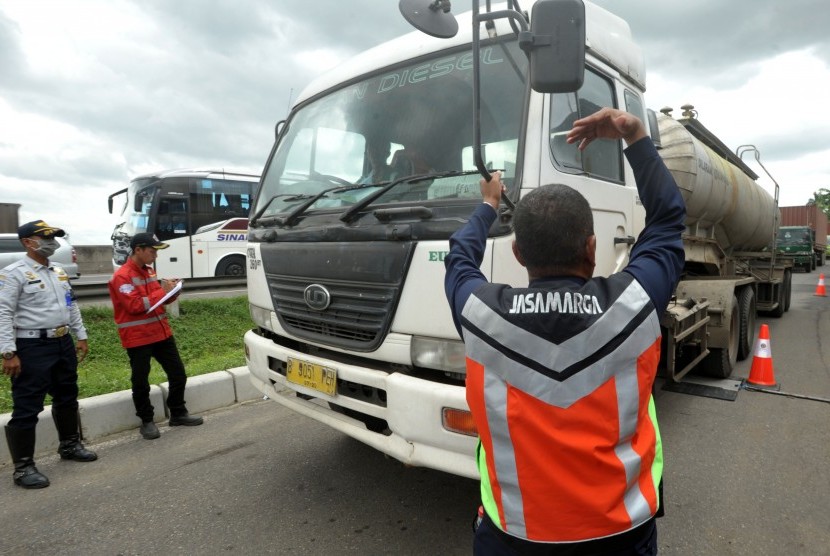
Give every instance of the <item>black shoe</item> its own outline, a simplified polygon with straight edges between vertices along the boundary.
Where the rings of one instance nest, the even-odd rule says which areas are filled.
[[[65,460],[71,460],[83,462],[89,462],[97,460],[97,454],[89,450],[87,450],[79,440],[68,440],[60,442],[58,452],[61,458]]]
[[[17,485],[27,489],[38,489],[48,487],[50,483],[47,477],[40,473],[37,469],[33,462],[31,464],[21,467],[16,466],[16,470],[13,474],[14,483]]]
[[[195,416],[184,413],[186,414],[175,416],[171,416],[169,423],[170,426],[197,426],[203,424],[203,418],[199,416]]]
[[[153,421],[148,422],[142,422],[140,428],[140,432],[143,438],[148,440],[160,438],[160,433],[157,427]]]

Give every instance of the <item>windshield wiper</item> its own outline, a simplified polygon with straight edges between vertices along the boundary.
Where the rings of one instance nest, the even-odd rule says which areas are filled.
[[[285,197],[289,197],[295,200],[299,200],[309,198],[309,195],[303,194],[275,194],[269,198],[265,205],[258,211],[255,214],[249,221],[249,226],[253,227],[258,221],[273,201],[279,198]]]
[[[469,170],[467,171],[453,170],[452,171],[440,172],[416,175],[406,177],[395,180],[387,184],[376,192],[364,198],[353,205],[340,216],[340,220],[346,223],[349,223],[354,220],[355,215],[364,209],[387,192],[402,183],[411,183],[429,179],[478,174],[478,170]]]
[[[327,189],[309,197],[307,201],[298,206],[285,216],[276,218],[275,222],[282,227],[289,226],[293,224],[300,215],[301,215],[320,199],[330,193],[339,193],[373,187],[380,187],[384,184],[355,184],[357,185],[341,186]]]

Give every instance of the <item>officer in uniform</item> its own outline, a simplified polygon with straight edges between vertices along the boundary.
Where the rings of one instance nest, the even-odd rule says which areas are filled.
[[[40,220],[27,223],[18,228],[18,237],[28,253],[25,258],[0,270],[0,349],[4,374],[11,378],[13,409],[12,416],[5,428],[6,437],[14,465],[14,483],[28,489],[48,487],[50,480],[37,470],[34,462],[35,428],[47,393],[52,395],[52,414],[60,440],[58,452],[62,459],[87,462],[97,460],[97,454],[84,448],[80,440],[78,414],[77,365],[88,353],[87,333],[66,272],[59,266],[50,264],[48,259],[59,245],[55,238],[64,236],[65,232]],[[71,333],[77,338],[77,344],[73,344]]]

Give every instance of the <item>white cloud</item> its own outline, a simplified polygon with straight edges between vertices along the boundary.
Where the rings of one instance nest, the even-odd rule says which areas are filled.
[[[14,0],[0,6],[0,201],[22,203],[21,220],[40,217],[69,229],[76,244],[107,244],[114,223],[106,211],[106,198],[137,175],[169,168],[223,166],[259,173],[272,147],[274,124],[286,116],[289,97],[295,98],[311,79],[355,53],[410,30],[392,0],[320,0],[296,3],[238,0]],[[657,108],[694,103],[702,122],[731,147],[750,142],[759,148],[764,164],[781,184],[781,204],[803,204],[815,189],[830,186],[830,118],[823,101],[830,84],[829,10],[819,0],[793,0],[792,5],[762,10],[748,0],[725,3],[701,0],[693,11],[681,0],[655,2],[599,0],[600,4],[627,19],[643,48],[648,69],[648,107]],[[469,3],[457,2],[454,11],[468,11]]]

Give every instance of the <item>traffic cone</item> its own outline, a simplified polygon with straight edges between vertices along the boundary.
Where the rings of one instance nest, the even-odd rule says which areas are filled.
[[[750,375],[746,382],[752,385],[771,388],[777,386],[775,381],[768,324],[762,324],[760,330],[759,336],[755,346],[755,352],[751,368]]]
[[[816,289],[815,296],[826,296],[824,277],[823,272],[821,275],[820,273],[818,284]]]

